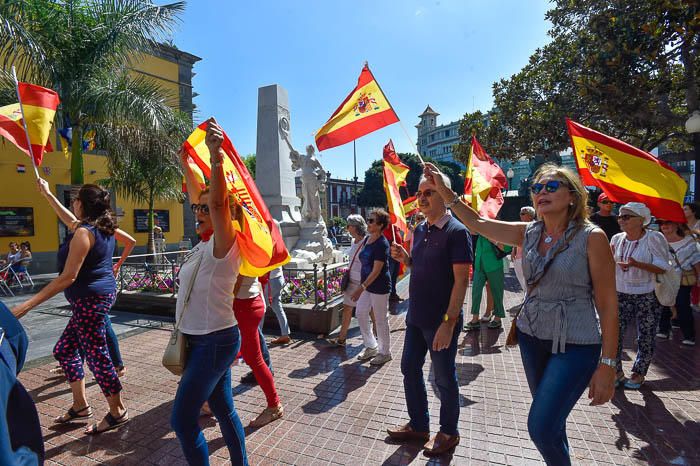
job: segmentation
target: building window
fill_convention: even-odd
[[[433,142],[435,141],[435,134],[431,134],[430,137],[430,141]]]
[[[447,130],[443,133],[445,134],[445,138],[448,138],[450,135],[450,130]]]

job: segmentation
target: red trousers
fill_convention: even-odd
[[[264,393],[269,407],[277,406],[280,402],[279,396],[276,391],[274,380],[270,370],[264,361],[260,349],[260,345],[258,327],[265,313],[265,307],[262,295],[258,295],[257,297],[248,299],[235,299],[233,305],[234,314],[238,322],[238,325],[241,336],[241,353],[244,360],[251,369],[257,381]]]

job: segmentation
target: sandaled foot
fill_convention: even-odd
[[[285,345],[291,343],[291,338],[289,335],[286,335],[273,339],[270,344],[273,345]]]
[[[275,407],[269,407],[264,410],[256,419],[250,422],[250,427],[255,428],[259,428],[264,426],[282,417],[284,412],[282,405],[279,405]]]
[[[627,379],[624,374],[625,373],[618,373],[615,380],[614,386],[617,388],[620,386],[624,386],[627,381]]]
[[[346,345],[346,339],[336,338],[329,338],[326,340],[330,345],[334,346],[345,347]]]
[[[479,320],[482,322],[490,322],[492,317],[492,313],[488,312],[490,313],[483,314],[485,315]]]
[[[76,410],[72,407],[64,414],[54,420],[55,423],[62,424],[68,423],[77,420],[90,418],[93,416],[93,412],[90,406],[87,406],[83,408]]]
[[[637,390],[640,389],[644,382],[644,377],[636,374],[631,377],[631,378],[624,382],[624,387],[627,389]]]
[[[50,371],[51,374],[60,375],[64,375],[64,370],[61,368],[63,367],[57,366],[59,367],[52,368]]]
[[[108,413],[99,424],[96,423],[89,427],[85,432],[88,435],[97,435],[111,430],[116,429],[125,424],[129,422],[128,411],[125,411],[122,415],[118,417],[114,417],[111,413]]]
[[[213,413],[210,408],[208,404],[208,402],[204,402],[200,410],[200,416],[213,416]]]
[[[126,374],[126,370],[125,366],[122,366],[115,368],[117,375],[120,378],[124,377]]]

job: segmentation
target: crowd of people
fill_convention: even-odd
[[[389,303],[400,300],[395,287],[401,272],[410,272],[406,323],[400,364],[409,423],[387,429],[389,437],[398,442],[421,441],[427,456],[440,456],[460,443],[459,420],[460,408],[456,361],[459,332],[504,327],[504,259],[510,256],[525,297],[508,335],[507,344],[518,344],[527,381],[533,397],[527,421],[530,437],[548,465],[571,464],[565,420],[586,389],[592,405],[604,404],[613,397],[615,387],[641,388],[650,365],[657,340],[668,340],[675,325],[681,329],[683,345],[695,345],[692,299],[700,283],[697,207],[686,205],[687,224],[656,218],[654,229],[648,206],[633,201],[616,208],[603,193],[597,199],[598,211],[589,217],[587,190],[573,171],[551,165],[541,167],[531,183],[532,206],[522,207],[518,223],[482,218],[452,190],[449,178],[428,162],[415,192],[420,212],[406,236],[392,228],[390,215],[383,209],[375,209],[364,218],[354,213],[347,218],[347,231],[352,238],[343,285],[342,323],[338,334],[327,342],[344,348],[354,311],[364,346],[356,358],[378,367],[392,360]],[[180,288],[176,304],[176,327],[187,339],[189,351],[173,404],[171,422],[188,464],[208,464],[209,450],[198,420],[202,412],[215,416],[234,465],[248,465],[243,424],[234,406],[230,368],[241,356],[251,370],[241,381],[259,384],[267,404],[249,426],[256,429],[285,416],[261,325],[268,305],[277,317],[281,334],[272,344],[287,344],[292,340],[280,296],[285,283],[281,268],[259,278],[240,275],[241,255],[232,222],[243,213],[227,190],[223,168],[223,132],[214,119],[209,122],[205,142],[212,156],[209,188],[201,188],[183,153],[181,161],[201,240],[186,256],[179,272]],[[85,394],[85,361],[107,401],[108,413],[84,432],[92,436],[119,427],[130,421],[120,381],[125,369],[108,315],[116,294],[115,275],[136,241],[118,228],[110,208],[110,193],[96,185],[83,185],[73,198],[71,209],[64,207],[40,178],[37,188],[71,232],[58,251],[60,275],[35,295],[11,310],[17,318],[63,290],[73,313],[53,352],[70,386],[73,402],[56,424],[88,419],[95,414]],[[439,397],[439,431],[431,436],[428,398],[423,369],[428,352]],[[623,373],[621,354],[624,335],[631,323],[637,326],[637,353],[630,378]],[[680,278],[673,306],[663,306],[657,294],[658,276],[675,272]],[[13,243],[5,262],[15,265],[29,249]],[[472,271],[471,319],[465,323],[462,311]],[[114,267],[111,257],[117,240],[127,247]],[[479,315],[484,288],[487,292],[486,315]]]

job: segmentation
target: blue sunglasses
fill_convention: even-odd
[[[565,183],[558,180],[551,180],[545,183],[535,183],[529,188],[533,194],[539,194],[544,190],[548,193],[553,193],[559,190],[561,186],[565,184]]]

